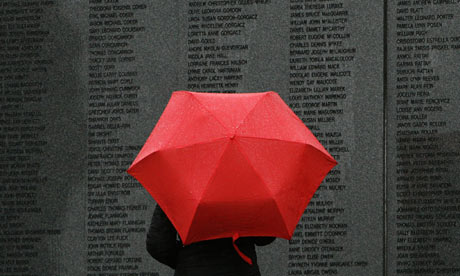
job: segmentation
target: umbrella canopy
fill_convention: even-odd
[[[275,92],[231,94],[203,93],[178,91],[173,93],[167,106],[154,129],[128,171],[133,176],[137,179],[160,205],[176,228],[184,244],[217,238],[247,236],[272,236],[290,239],[300,218],[316,190],[326,175],[337,163],[302,122]]]

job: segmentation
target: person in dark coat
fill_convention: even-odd
[[[247,237],[239,238],[235,243],[242,252],[252,260],[253,264],[251,265],[244,261],[236,251],[233,245],[231,238],[224,238],[199,242],[184,246],[177,234],[176,230],[161,208],[157,205],[153,214],[150,227],[147,235],[146,244],[147,250],[152,257],[162,263],[176,270],[174,276],[192,276],[196,275],[203,276],[209,275],[218,276],[260,276],[255,249],[255,245],[262,246],[267,245],[274,241],[275,237]]]

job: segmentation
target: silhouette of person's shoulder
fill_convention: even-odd
[[[267,245],[274,241],[275,237],[244,237],[240,238],[235,242],[239,249],[253,261],[253,265],[250,265],[243,260],[234,249],[231,238],[226,238],[210,240],[195,243],[185,246],[181,242],[176,230],[161,208],[157,205],[154,211],[150,227],[147,235],[146,244],[148,253],[158,261],[176,270],[174,275],[260,275],[255,248],[255,245],[262,246]]]

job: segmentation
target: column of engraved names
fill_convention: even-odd
[[[460,155],[459,150],[443,149],[442,133],[449,129],[449,120],[443,117],[443,113],[453,101],[442,87],[444,79],[442,70],[432,63],[436,62],[435,56],[444,56],[460,49],[460,33],[448,33],[444,31],[448,25],[458,21],[458,13],[460,6],[454,1],[415,1],[398,1],[393,11],[396,17],[396,58],[395,62],[396,74],[395,90],[396,94],[396,143],[397,147],[396,186],[397,211],[395,216],[397,235],[396,245],[397,259],[395,268],[397,275],[428,274],[457,275],[460,270],[459,264],[449,263],[438,251],[445,244],[453,244],[453,230],[457,227],[460,220],[460,202],[458,198],[458,186],[449,178]]]
[[[131,248],[134,240],[144,239],[146,230],[146,219],[136,219],[138,213],[144,213],[147,209],[146,205],[131,202],[132,194],[136,189],[142,188],[135,180],[126,174],[126,170],[142,146],[122,143],[118,134],[132,129],[130,121],[132,115],[139,113],[139,104],[138,95],[143,89],[138,80],[139,74],[135,63],[140,61],[135,48],[136,39],[144,33],[146,28],[141,23],[139,18],[145,15],[147,8],[145,1],[113,1],[89,0],[88,18],[89,22],[88,39],[88,131],[87,226],[87,275],[121,275],[127,273],[131,275],[157,275],[157,273],[140,271],[143,252],[133,252]]]
[[[46,87],[47,72],[53,61],[46,53],[45,49],[52,40],[49,35],[50,31],[44,23],[47,14],[46,10],[55,6],[54,1],[15,1],[0,1],[0,180],[0,275],[32,275],[31,266],[38,261],[41,241],[47,236],[57,236],[61,234],[61,230],[39,225],[31,226],[26,223],[30,217],[46,216],[40,204],[40,188],[48,183],[48,178],[41,173],[41,157],[45,154],[44,149],[48,143],[43,134],[46,128],[46,122],[42,110],[49,92]]]
[[[243,80],[248,59],[249,44],[245,40],[245,28],[257,20],[258,14],[249,11],[250,6],[267,3],[269,1],[192,1],[188,3],[188,34],[187,44],[188,48],[187,55],[187,89],[193,91],[202,91],[223,92],[232,93],[238,90]]]
[[[342,132],[338,126],[346,120],[345,107],[350,100],[350,92],[346,86],[352,75],[349,65],[355,61],[356,48],[348,46],[348,41],[352,35],[349,30],[348,26],[350,19],[349,12],[344,1],[312,1],[290,0],[289,56],[290,72],[289,105],[334,157],[339,163],[349,157],[347,142]],[[346,188],[342,181],[344,172],[339,166],[331,171],[310,203],[296,230],[290,244],[288,259],[288,275],[302,275],[338,274],[347,267],[360,266],[367,266],[367,261],[353,260],[338,261],[338,256],[347,250],[341,243],[347,238],[348,224],[341,220],[341,215],[348,211],[327,197],[332,193],[343,192]]]

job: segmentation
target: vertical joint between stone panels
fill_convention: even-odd
[[[383,272],[382,270],[384,276],[387,276],[388,260],[388,222],[387,197],[388,193],[387,160],[388,133],[387,129],[388,125],[388,112],[387,108],[388,96],[388,0],[383,0],[383,11],[384,9],[383,18],[383,138],[384,140],[382,144],[383,146],[383,171],[382,169],[383,179]]]

